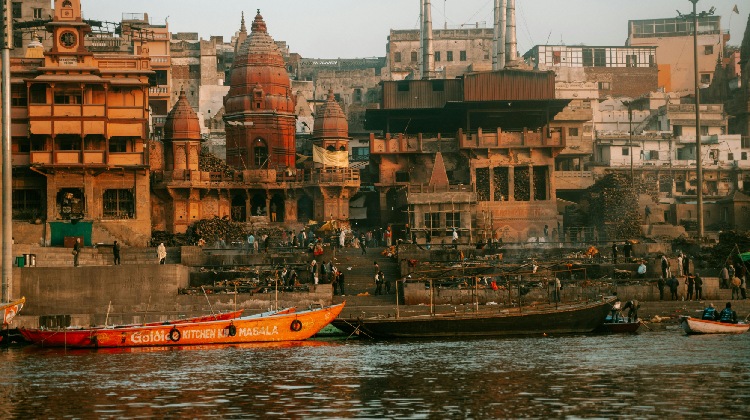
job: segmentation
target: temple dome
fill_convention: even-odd
[[[190,105],[187,99],[184,91],[181,91],[178,100],[166,118],[164,128],[164,135],[165,141],[201,141],[201,132],[199,120],[197,114]]]
[[[346,116],[336,100],[332,90],[329,90],[327,100],[318,111],[315,116],[313,127],[312,138],[316,139],[339,138],[349,138],[348,127],[348,122]]]
[[[250,110],[272,110],[278,112],[294,113],[294,101],[291,92],[291,84],[281,52],[272,37],[268,34],[266,24],[258,11],[251,26],[251,32],[239,48],[233,63],[230,76],[230,89],[225,100],[225,109],[228,114]]]

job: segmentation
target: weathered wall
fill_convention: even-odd
[[[239,295],[236,303],[234,295],[227,294],[206,296],[200,295],[179,295],[178,290],[188,285],[189,268],[178,264],[161,265],[132,265],[112,267],[40,268],[13,269],[13,296],[26,296],[27,302],[22,313],[12,326],[39,326],[39,317],[47,315],[71,315],[71,325],[83,326],[104,324],[109,311],[108,324],[131,323],[160,320],[182,316],[194,316],[245,307],[248,312],[259,312],[276,306],[276,294]],[[330,305],[332,298],[332,285],[311,285],[310,293],[278,293],[278,307],[297,306],[301,308],[313,304]]]

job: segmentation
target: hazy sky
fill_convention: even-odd
[[[267,24],[270,35],[276,40],[286,41],[292,51],[308,58],[347,58],[384,56],[389,29],[417,29],[419,19],[419,0],[153,0],[82,0],[84,18],[120,22],[123,13],[147,13],[152,23],[162,23],[168,18],[170,32],[197,32],[205,39],[212,35],[223,35],[226,41],[239,28],[241,11],[245,11],[248,27],[259,8]],[[518,50],[521,55],[536,44],[548,44],[622,46],[627,38],[627,22],[631,19],[669,18],[677,15],[676,9],[685,14],[693,9],[689,0],[516,0]],[[493,0],[432,0],[433,28],[454,27],[479,23],[491,28],[493,15]],[[731,31],[730,45],[740,45],[748,20],[750,3],[745,0],[699,0],[698,11],[708,10],[712,6],[716,7],[715,14],[721,16],[723,29]],[[739,8],[740,14],[731,13],[735,3]]]

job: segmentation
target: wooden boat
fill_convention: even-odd
[[[588,333],[600,326],[611,309],[615,298],[608,298],[600,301],[574,304],[548,305],[541,307],[527,307],[500,312],[482,312],[467,314],[425,315],[395,318],[368,318],[336,319],[332,324],[349,335],[354,334],[371,339],[453,337],[507,336],[578,333]]]
[[[15,316],[20,312],[23,307],[25,303],[25,297],[12,301],[5,303],[0,303],[0,313],[2,313],[3,318],[2,326],[5,326],[10,323]]]
[[[599,333],[636,333],[641,324],[640,320],[633,322],[628,322],[627,317],[617,317],[613,320],[611,316],[608,315],[605,319],[604,323],[595,329],[594,332]]]
[[[297,312],[290,310],[268,312],[226,320],[216,320],[168,324],[129,326],[118,328],[101,328],[82,330],[49,330],[20,328],[19,332],[29,341],[40,346],[51,347],[90,348],[133,347],[178,346],[264,342],[297,341],[309,338],[336,318],[344,307],[344,303],[334,306]]]
[[[750,324],[740,323],[736,324],[724,323],[718,321],[704,320],[687,316],[681,316],[681,325],[684,331],[688,334],[740,334],[750,330]]]

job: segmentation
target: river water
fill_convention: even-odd
[[[686,336],[675,329],[631,335],[575,336],[490,339],[371,342],[328,339],[289,344],[111,350],[85,350],[39,349],[32,346],[0,350],[0,419],[54,418],[327,418],[356,417],[379,418],[593,418],[750,418],[750,334],[735,336]]]

